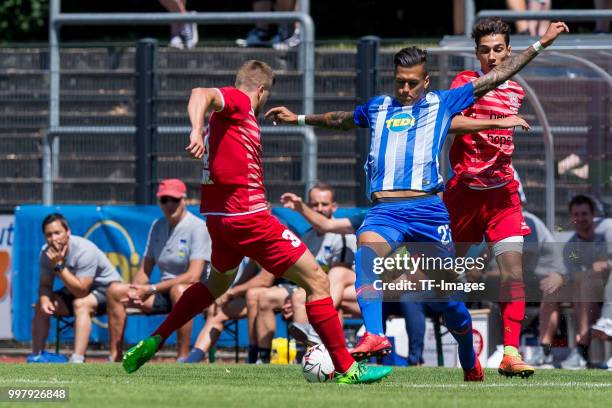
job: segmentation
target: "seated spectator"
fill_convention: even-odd
[[[273,47],[277,49],[286,49],[298,46],[300,42],[299,35],[299,24],[295,24],[291,25],[285,24],[280,25],[276,33],[272,31],[268,23],[258,22],[252,30],[250,30],[245,39],[237,39],[236,44],[243,47]],[[297,0],[252,0],[253,12],[269,12],[273,10],[288,12],[296,10],[297,4]]]
[[[246,293],[247,314],[249,338],[249,345],[247,363],[252,364],[266,364],[270,362],[272,341],[276,330],[276,319],[275,312],[281,311],[284,305],[298,288],[298,286],[284,279],[275,279],[273,287],[256,287],[249,289]],[[262,271],[262,273],[271,274],[266,271]],[[291,318],[290,314],[287,318]]]
[[[123,339],[126,322],[126,307],[135,308],[146,314],[161,314],[168,313],[184,292],[190,285],[201,280],[203,272],[210,261],[211,241],[204,221],[188,211],[185,203],[186,185],[178,179],[166,179],[160,183],[157,195],[164,216],[156,220],[150,228],[143,260],[137,273],[132,279],[131,283],[113,283],[108,291],[109,334],[111,361],[122,361]],[[178,353],[179,361],[186,358],[189,352],[192,325],[191,321],[177,331]],[[150,281],[150,276],[156,263],[160,271],[161,281],[155,284]]]
[[[247,306],[246,294],[248,290],[256,288],[265,288],[270,286],[273,282],[274,276],[268,272],[264,271],[258,272],[258,267],[255,262],[245,258],[241,264],[237,273],[236,279],[231,288],[215,301],[215,303],[205,311],[205,324],[198,337],[195,344],[185,362],[188,363],[196,363],[205,360],[207,352],[216,345],[217,340],[224,329],[224,323],[229,320],[241,319],[247,316]]]
[[[171,38],[169,44],[170,47],[180,49],[188,48],[189,49],[194,48],[197,44],[199,39],[198,36],[198,28],[196,23],[173,23],[171,26]],[[187,13],[186,4],[185,6],[186,0],[159,0],[162,6],[169,12],[182,13]]]
[[[321,233],[312,227],[301,238],[323,268],[328,274],[330,281],[330,293],[335,307],[342,313],[343,309],[353,314],[360,314],[356,299],[355,286],[356,275],[353,269],[354,255],[356,248],[356,238],[354,234],[339,234],[331,232]],[[307,322],[305,309],[306,293],[301,289],[293,293],[292,300],[292,307],[294,314],[294,322],[290,327],[291,334],[297,341],[311,345],[320,343],[315,331]],[[308,208],[330,220],[338,207],[335,198],[335,192],[329,184],[318,184],[309,191],[309,197]]]
[[[604,290],[604,303],[600,317],[592,327],[593,336],[606,341],[612,341],[612,274],[609,274],[607,283]],[[610,256],[612,252],[612,219],[605,219],[597,221],[595,228],[595,233],[604,234],[607,246],[608,261],[605,263],[599,262],[592,267],[596,272],[605,270],[609,271],[611,267],[610,260]],[[612,368],[612,358],[608,363],[608,368]]]
[[[595,205],[592,199],[583,195],[577,195],[569,202],[569,209],[575,228],[575,232],[563,249],[563,258],[567,272],[567,279],[559,290],[550,294],[545,294],[542,302],[540,315],[541,323],[540,341],[544,349],[549,348],[558,325],[559,317],[559,304],[564,301],[572,301],[575,313],[577,329],[575,335],[577,346],[572,351],[568,358],[561,362],[561,367],[575,369],[586,368],[588,364],[588,353],[590,342],[590,328],[599,312],[599,302],[602,297],[602,293],[604,273],[608,270],[606,243],[606,234],[595,231]]]
[[[528,28],[530,36],[542,36],[546,31],[550,23],[550,20],[530,20],[528,23]],[[528,4],[528,11],[549,11],[551,7],[552,0],[527,0]]]
[[[35,307],[35,315],[32,324],[32,355],[28,356],[28,362],[53,362],[53,358],[44,349],[50,326],[50,316],[75,316],[74,331],[75,337],[74,352],[69,361],[83,364],[91,330],[91,319],[94,314],[102,314],[106,313],[107,289],[112,282],[121,282],[121,277],[102,251],[89,240],[71,234],[69,224],[63,215],[55,213],[49,215],[43,220],[42,227],[46,242],[40,253],[40,274],[39,297]],[[54,277],[59,278],[65,286],[60,289],[52,292]]]

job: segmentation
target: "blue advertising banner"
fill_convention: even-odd
[[[95,243],[118,269],[125,282],[129,282],[131,277],[137,272],[146,243],[148,231],[154,220],[162,216],[161,211],[157,205],[143,206],[88,206],[72,205],[54,206],[26,205],[17,208],[15,214],[15,239],[13,249],[13,270],[12,329],[15,339],[19,341],[31,341],[31,324],[34,312],[33,306],[37,301],[39,281],[39,253],[45,242],[41,228],[42,220],[49,214],[55,212],[62,213],[68,220],[73,235],[85,237]],[[135,343],[153,331],[164,320],[163,316],[129,316],[124,340],[129,344]],[[298,213],[287,209],[279,208],[272,211],[285,224],[300,236],[310,227]],[[97,342],[106,342],[108,334],[106,329],[94,325],[91,335],[91,340]],[[248,345],[246,322],[240,322],[240,346]],[[201,315],[194,320],[193,342],[203,325],[203,319]],[[151,278],[152,283],[159,281],[159,272],[156,267]],[[344,209],[338,212],[338,216],[345,216],[357,210]],[[62,334],[62,341],[70,341],[73,337],[72,333]],[[60,280],[56,278],[53,289],[59,289],[62,285]],[[189,210],[198,216],[198,208],[190,205]],[[47,341],[54,341],[54,334],[52,329]],[[175,341],[175,334],[166,342],[172,345]],[[283,324],[278,335],[285,335],[285,329]],[[222,336],[220,344],[227,343],[228,339]],[[105,322],[107,316],[103,316],[99,319]]]

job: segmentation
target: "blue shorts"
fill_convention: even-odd
[[[429,256],[454,257],[455,253],[450,228],[450,221],[447,209],[441,199],[435,194],[422,197],[411,198],[399,201],[379,202],[372,207],[368,212],[363,223],[357,232],[358,236],[364,232],[371,231],[383,237],[394,250],[403,243],[409,243],[408,247],[416,246]]]

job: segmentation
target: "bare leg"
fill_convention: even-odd
[[[293,318],[294,323],[303,324],[308,322],[305,305],[306,301],[306,293],[303,288],[299,288],[299,289],[293,292],[291,300],[292,300]]]
[[[224,323],[229,320],[241,318],[246,316],[246,302],[244,297],[238,297],[231,300],[223,305],[219,306],[214,305],[209,308],[207,313],[205,325],[199,335],[194,346],[195,347],[203,351],[208,352],[216,343],[220,335],[224,328]]]
[[[98,301],[94,295],[90,293],[86,296],[82,298],[78,298],[73,301],[73,306],[75,315],[74,330],[75,335],[74,354],[81,356],[85,356],[91,331],[91,326],[92,324],[91,319],[98,305]]]
[[[356,276],[355,272],[351,269],[341,266],[337,266],[330,269],[328,275],[330,282],[330,293],[335,307],[337,310],[342,302],[345,289],[349,287],[354,287]]]
[[[258,314],[259,306],[259,296],[268,288],[260,287],[249,289],[246,294],[247,312],[247,319],[249,339],[249,344],[253,346],[257,346],[257,338],[256,323]]]
[[[255,0],[257,1],[253,1],[253,11],[258,12],[267,12],[272,11],[272,1],[270,0]],[[255,24],[256,27],[263,30],[268,30],[269,26],[267,23],[263,23],[259,22]]]
[[[540,306],[539,320],[540,343],[549,345],[552,344],[559,322],[559,303],[553,302],[546,302],[543,300]]]
[[[32,324],[32,350],[33,354],[37,354],[44,350],[50,327],[50,316],[43,312],[40,307],[40,303],[37,303],[35,307],[35,315]],[[65,316],[69,314],[67,307],[62,300],[55,295],[52,295],[52,300],[56,308],[56,315],[61,316]]]
[[[257,340],[257,346],[262,349],[267,349],[271,348],[272,340],[276,330],[276,322],[275,311],[280,309],[288,295],[287,291],[281,287],[275,286],[268,289],[259,296],[259,310],[256,322]]]
[[[610,30],[610,20],[596,20],[595,30],[599,32],[608,33]],[[612,9],[612,0],[594,0],[594,4],[596,9]]]
[[[526,11],[527,8],[525,0],[506,0],[507,7],[514,11]],[[516,22],[516,29],[518,33],[523,33],[528,31],[528,24],[526,20],[521,20]]]
[[[172,12],[186,13],[186,9],[185,2],[184,0],[158,0],[161,4],[167,11]]]
[[[464,25],[465,14],[464,5],[464,0],[453,0],[453,31],[454,35],[461,35],[466,33],[466,29],[471,31],[471,27],[466,28]]]

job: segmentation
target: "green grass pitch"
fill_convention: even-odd
[[[463,383],[460,369],[428,368],[396,368],[390,378],[378,384],[354,386],[332,384],[309,384],[303,378],[298,366],[242,365],[210,365],[148,364],[132,375],[125,374],[119,364],[92,364],[81,365],[0,364],[0,388],[13,387],[68,387],[70,399],[68,403],[49,402],[36,404],[28,403],[13,406],[40,406],[47,407],[62,406],[95,407],[127,407],[132,408],[157,406],[170,408],[189,407],[266,407],[283,408],[306,407],[310,408],[329,407],[347,408],[351,407],[438,407],[508,407],[517,408],[592,407],[603,408],[612,402],[612,372],[599,370],[578,371],[538,370],[535,376],[527,380],[501,377],[493,370],[487,370],[485,382],[481,384]],[[1,402],[0,406],[10,406]]]

